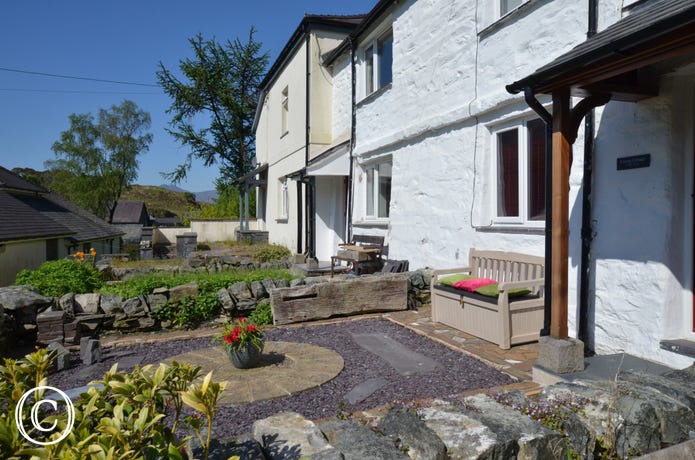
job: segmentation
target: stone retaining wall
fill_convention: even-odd
[[[171,327],[168,323],[161,323],[153,313],[167,302],[177,302],[187,297],[197,298],[200,289],[195,282],[169,288],[159,288],[148,294],[126,299],[116,296],[95,293],[79,294],[70,293],[58,298],[43,296],[31,286],[13,286],[0,288],[0,355],[4,354],[6,344],[15,341],[46,344],[54,341],[70,345],[79,344],[82,337],[96,337],[105,331],[132,332],[150,331]],[[271,291],[277,288],[299,288],[303,286],[355,279],[354,275],[339,275],[334,277],[297,278],[289,282],[284,279],[265,279],[261,281],[235,283],[217,292],[221,313],[227,317],[245,316],[251,313],[260,302],[268,301]],[[245,258],[227,258],[223,257],[193,258],[185,268],[169,267],[171,271],[191,270],[219,271],[234,268],[281,268],[288,263],[259,264]],[[429,290],[428,271],[418,271],[408,274],[408,307],[422,306],[428,297]],[[124,278],[134,276],[136,272],[111,269],[112,275]]]

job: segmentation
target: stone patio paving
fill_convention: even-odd
[[[288,396],[320,385],[334,378],[343,368],[343,359],[338,353],[325,348],[303,343],[283,342],[266,342],[264,347],[262,361],[259,366],[248,369],[237,369],[230,363],[225,351],[220,346],[189,352],[169,358],[163,361],[169,365],[174,361],[190,363],[201,367],[203,375],[214,370],[215,381],[228,381],[226,388],[219,399],[219,404],[241,404]]]

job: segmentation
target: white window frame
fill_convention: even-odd
[[[289,127],[288,123],[289,117],[289,100],[288,98],[289,94],[287,85],[281,92],[281,137],[285,135],[289,132]]]
[[[507,0],[496,0],[495,5],[496,3],[497,13],[497,18],[501,18],[514,11],[520,7],[529,0],[523,0],[516,6],[504,12],[503,11],[502,4]]]
[[[389,19],[386,25],[380,28],[361,44],[360,49],[361,69],[360,73],[361,89],[361,97],[365,98],[385,87],[391,84],[393,77],[393,30]],[[392,77],[390,82],[380,87],[380,80],[381,56],[378,52],[378,45],[380,40],[389,35],[391,35],[392,44],[391,49],[392,56],[391,73]],[[367,86],[369,65],[368,67],[367,51],[372,49],[371,66],[371,73],[372,87],[370,92]]]
[[[492,154],[491,196],[492,207],[491,212],[493,225],[541,228],[545,227],[545,219],[539,220],[530,220],[528,216],[529,210],[529,181],[530,177],[529,170],[530,163],[529,156],[529,139],[527,126],[528,122],[538,119],[537,115],[524,118],[512,122],[497,126],[491,130],[492,144],[491,154]],[[518,182],[518,216],[498,216],[499,187],[498,183],[499,161],[499,154],[498,135],[516,129],[518,133],[518,169],[519,173]],[[546,194],[551,192],[546,189]]]
[[[380,182],[379,167],[384,164],[389,164],[391,167],[391,179],[393,176],[393,167],[392,158],[387,158],[364,165],[365,179],[365,191],[364,195],[365,213],[365,220],[386,222],[389,220],[391,201],[390,197],[387,212],[388,216],[386,217],[379,216],[379,189]],[[369,189],[370,185],[368,177],[371,170],[373,177],[371,186],[372,188],[372,214],[369,213]],[[391,182],[391,189],[389,195],[391,198],[392,184]]]
[[[279,198],[279,215],[278,220],[287,220],[289,216],[289,187],[288,180],[286,177],[280,179]]]

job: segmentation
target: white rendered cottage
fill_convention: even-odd
[[[692,3],[672,0],[631,1],[517,0],[463,2],[411,0],[378,2],[368,17],[325,62],[333,68],[333,79],[345,79],[340,74],[354,72],[353,179],[351,183],[351,232],[386,236],[392,258],[410,260],[410,266],[442,268],[465,265],[469,248],[508,250],[544,256],[546,246],[545,225],[545,124],[520,93],[510,94],[505,87],[587,40],[591,9],[595,6],[598,32],[634,14],[643,23],[657,12],[668,17],[673,8],[683,7],[676,15],[685,30],[692,30]],[[596,107],[588,159],[593,159],[591,204],[583,219],[584,129],[579,116],[571,163],[564,182],[566,196],[564,272],[556,276],[565,292],[568,334],[574,337],[581,322],[584,340],[598,353],[625,351],[677,367],[692,364],[692,358],[661,349],[662,340],[680,338],[695,340],[693,317],[693,131],[695,112],[693,40],[691,32],[676,57],[665,55],[662,64],[645,63],[635,74],[627,74],[610,102],[590,100]],[[536,91],[535,97],[548,112],[553,112],[552,92]],[[582,233],[588,246],[587,262],[582,269]],[[571,105],[578,104],[583,93],[572,89]],[[640,97],[615,97],[634,88]],[[650,76],[643,86],[637,79]]]
[[[362,20],[363,16],[340,16],[306,15],[272,66],[261,84],[262,92],[254,122],[257,168],[246,176],[252,185],[258,185],[257,214],[260,229],[268,231],[268,238],[271,243],[281,244],[296,252],[314,257],[317,252],[325,259],[337,244],[342,242],[346,231],[347,193],[346,183],[349,173],[348,147],[350,119],[349,84],[334,85],[329,70],[322,65],[322,57],[339,45],[348,33]],[[337,104],[333,104],[335,86],[344,89],[339,94]],[[342,107],[342,112],[333,114],[331,107]]]

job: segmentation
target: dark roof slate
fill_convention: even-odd
[[[117,204],[112,217],[112,224],[127,224],[140,223],[140,220],[143,215],[147,218],[147,210],[143,201],[134,201],[120,200]]]
[[[20,176],[5,168],[0,165],[0,190],[14,190],[43,193],[47,193],[46,189],[22,178]]]
[[[538,69],[532,74],[507,86],[509,92],[516,93],[521,91],[528,86],[535,87],[551,79],[570,74],[592,66],[596,62],[616,56],[623,56],[629,53],[631,49],[682,27],[695,25],[695,2],[680,0],[662,0],[644,5],[640,10],[635,12],[604,29],[566,53]]]
[[[92,214],[55,193],[51,193],[43,196],[17,195],[14,197],[45,217],[72,231],[71,239],[77,242],[88,242],[119,237],[123,232]]]
[[[15,196],[5,191],[0,190],[0,241],[7,241],[40,238],[57,237],[73,235],[74,231],[39,212],[19,199]]]

